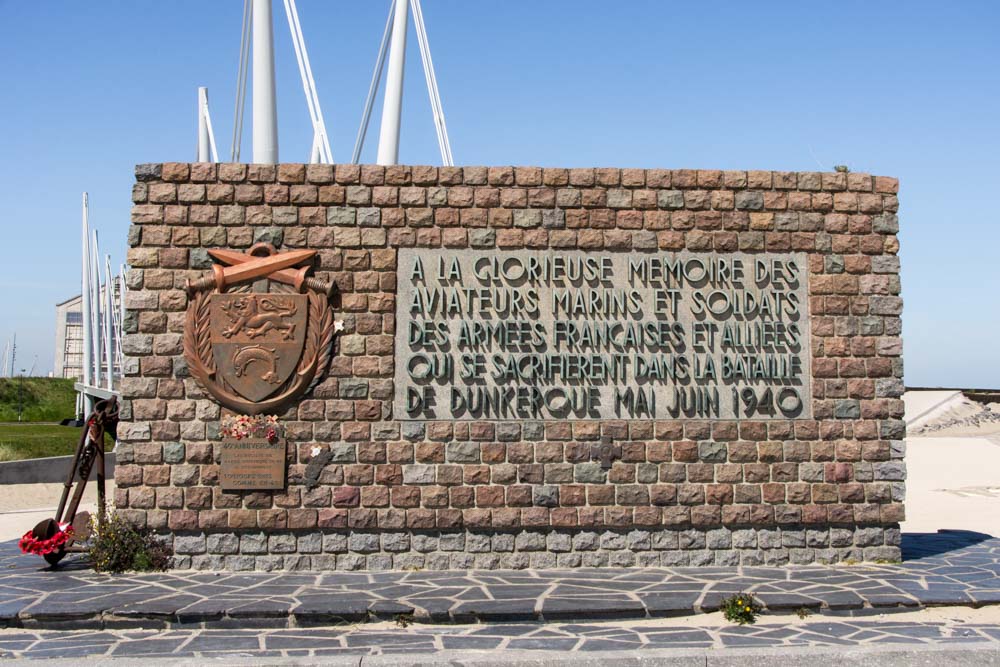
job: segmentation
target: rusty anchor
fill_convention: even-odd
[[[69,553],[86,552],[85,548],[75,543],[85,541],[90,535],[90,512],[77,512],[86,486],[92,476],[96,471],[97,497],[98,506],[97,519],[99,528],[104,525],[106,504],[105,487],[106,478],[104,444],[105,432],[117,441],[117,427],[119,416],[119,408],[116,397],[96,402],[94,410],[85,422],[54,518],[42,520],[31,531],[34,539],[45,540],[52,538],[60,528],[60,524],[72,524],[73,532],[67,543],[57,551],[42,556],[50,565],[55,566]]]

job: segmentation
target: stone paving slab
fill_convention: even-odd
[[[421,572],[175,572],[108,576],[94,573],[81,560],[71,560],[55,570],[46,569],[40,558],[20,555],[14,543],[0,544],[0,627],[48,628],[203,627],[293,627],[392,619],[399,616],[425,623],[560,621],[655,617],[713,612],[728,594],[753,591],[770,611],[793,611],[803,608],[828,614],[855,615],[936,605],[977,606],[1000,603],[1000,539],[977,533],[952,531],[904,536],[904,563],[837,566],[743,567]]]
[[[572,657],[572,665],[651,664],[689,665],[724,664],[763,664],[762,656],[778,657],[788,664],[836,664],[819,660],[831,649],[838,649],[840,658],[861,657],[862,664],[944,665],[949,664],[1000,664],[1000,626],[955,621],[931,622],[857,619],[808,621],[792,625],[761,624],[756,626],[672,627],[668,618],[628,626],[610,622],[568,623],[528,623],[448,626],[412,624],[404,628],[383,624],[344,625],[319,629],[192,629],[176,630],[32,631],[20,629],[0,631],[0,659],[46,659],[98,660],[102,664],[115,660],[188,660],[188,664],[218,664],[295,659],[305,662],[361,665],[440,664],[555,664]],[[909,661],[894,663],[871,660],[886,648],[909,655]],[[794,655],[810,657],[807,662],[787,661]],[[733,662],[711,662],[732,655]],[[962,659],[951,661],[949,649]],[[803,649],[820,650],[812,653],[795,653]],[[847,658],[836,665],[853,664]]]

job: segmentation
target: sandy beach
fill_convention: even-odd
[[[983,404],[972,401],[956,392],[908,392],[906,397],[907,445],[906,457],[907,473],[906,521],[902,525],[903,532],[935,532],[940,529],[960,529],[1000,535],[1000,404]]]

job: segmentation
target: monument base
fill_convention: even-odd
[[[177,533],[174,537],[174,567],[181,569],[230,570],[487,570],[595,567],[761,566],[862,561],[901,561],[899,525],[862,527],[792,526],[779,528],[647,529],[610,530],[604,529],[489,531],[364,532],[352,531]]]

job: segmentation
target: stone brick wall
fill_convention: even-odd
[[[853,173],[549,168],[199,164],[139,164],[132,196],[125,348],[128,360],[116,477],[118,511],[172,539],[178,567],[243,569],[472,568],[615,565],[750,564],[898,558],[905,479],[896,179]],[[753,421],[394,421],[392,413],[397,249],[405,247],[807,253],[812,360],[812,419]],[[334,308],[344,323],[328,377],[286,414],[289,483],[286,492],[222,493],[218,485],[219,408],[188,375],[181,345],[186,298],[183,283],[210,268],[207,247],[246,248],[257,241],[319,250],[318,277],[335,280],[341,291]],[[591,444],[604,436],[622,444],[622,457],[607,471],[591,460]]]

